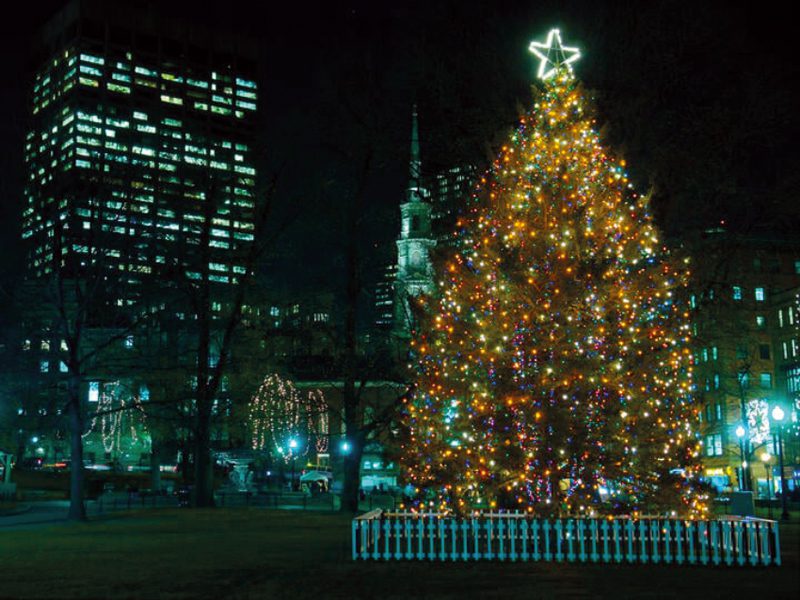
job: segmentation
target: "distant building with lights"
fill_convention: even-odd
[[[700,402],[700,422],[705,479],[719,490],[751,489],[763,498],[770,487],[772,496],[779,487],[779,474],[776,426],[769,414],[777,403],[787,412],[783,429],[785,474],[790,490],[800,490],[800,446],[798,442],[798,417],[800,410],[800,246],[796,240],[782,240],[767,236],[739,236],[712,230],[686,246],[693,257],[694,288],[691,298],[696,346],[694,354],[696,395]]]
[[[461,165],[437,173],[430,178],[428,185],[432,207],[432,229],[437,241],[437,246],[453,247],[456,235],[458,218],[468,206],[470,199],[475,187],[478,171],[473,165]]]

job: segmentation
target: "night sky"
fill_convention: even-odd
[[[607,142],[627,159],[635,185],[643,192],[653,185],[657,220],[672,238],[723,222],[738,231],[777,231],[785,235],[799,231],[796,188],[798,184],[798,71],[789,16],[762,3],[743,9],[726,4],[667,1],[641,2],[428,2],[284,3],[266,10],[267,3],[234,0],[213,4],[163,0],[160,9],[171,16],[213,24],[256,37],[261,47],[260,105],[263,121],[259,135],[264,148],[263,172],[279,170],[279,189],[274,220],[282,234],[263,270],[275,285],[289,290],[336,289],[341,286],[343,230],[354,191],[365,182],[367,202],[359,222],[368,277],[392,257],[406,178],[411,105],[418,102],[424,172],[469,162],[485,166],[522,111],[530,107],[537,62],[527,49],[530,39],[543,39],[550,27],[560,26],[565,42],[583,50],[575,72],[596,97]],[[30,68],[27,49],[37,26],[63,3],[48,0],[28,3],[0,23],[3,82],[0,92],[0,272],[7,288],[18,278],[21,255],[18,230],[22,180],[22,149]],[[366,151],[373,157],[366,178],[361,168]]]

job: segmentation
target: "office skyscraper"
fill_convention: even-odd
[[[255,80],[255,48],[251,42],[158,18],[153,4],[144,12],[125,3],[83,0],[70,3],[43,28],[32,93],[32,120],[25,147],[26,181],[22,236],[30,244],[28,263],[30,276],[43,278],[59,267],[71,273],[87,268],[109,268],[134,288],[148,277],[168,272],[178,278],[198,279],[206,260],[210,280],[222,284],[235,282],[244,271],[241,255],[253,241],[255,196],[254,136],[258,96]]]

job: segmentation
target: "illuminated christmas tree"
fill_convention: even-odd
[[[531,43],[531,50],[541,58],[539,100],[524,117],[473,196],[466,214],[458,223],[458,250],[440,269],[439,292],[413,345],[418,371],[416,392],[406,405],[407,438],[403,448],[406,479],[420,490],[423,501],[440,509],[461,512],[477,507],[519,508],[543,513],[564,512],[583,513],[666,510],[697,514],[704,510],[703,496],[694,491],[699,453],[693,422],[689,315],[682,299],[688,273],[685,263],[668,255],[650,215],[647,198],[635,193],[625,173],[625,162],[610,156],[601,144],[590,100],[574,77],[570,64],[578,57],[577,49],[562,47],[558,31],[552,31],[546,44]]]

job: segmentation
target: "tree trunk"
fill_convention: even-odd
[[[160,446],[156,441],[155,436],[151,433],[151,447],[150,462],[151,484],[151,490],[155,493],[159,493],[161,490],[161,471],[160,469],[161,465]]]
[[[214,505],[212,468],[210,453],[210,427],[214,390],[210,390],[210,371],[212,319],[211,310],[211,287],[209,266],[210,256],[210,238],[214,204],[211,200],[214,196],[214,190],[210,190],[204,212],[204,225],[201,231],[201,279],[198,290],[197,301],[197,327],[198,337],[196,403],[195,410],[196,414],[194,432],[194,507],[209,507]]]
[[[351,445],[351,451],[344,456],[344,482],[341,506],[342,512],[357,513],[359,510],[360,482],[360,463],[363,452],[363,448],[362,444],[354,441]]]
[[[198,406],[198,419],[195,433],[194,506],[200,508],[214,506],[213,489],[213,471],[211,462],[210,439],[210,416],[204,409],[201,414]]]
[[[82,439],[83,429],[83,417],[81,409],[79,381],[74,376],[70,378],[69,389],[68,413],[70,433],[70,502],[68,514],[68,520],[85,521],[87,517],[84,502],[84,479],[83,456],[83,443]]]

